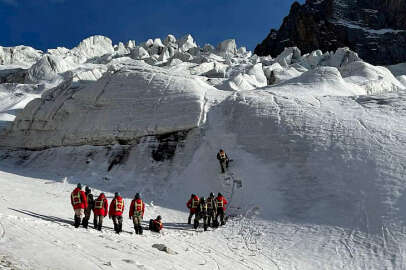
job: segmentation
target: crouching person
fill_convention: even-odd
[[[150,219],[149,224],[149,230],[154,232],[158,232],[158,233],[162,230],[163,226],[162,219],[160,215],[154,220],[155,219]]]
[[[108,213],[108,202],[106,198],[104,193],[101,193],[95,201],[94,206],[94,228],[100,231],[101,231],[104,217],[106,217]]]

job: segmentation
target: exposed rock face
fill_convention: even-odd
[[[307,0],[303,6],[296,2],[292,6],[289,14],[284,20],[279,30],[272,29],[270,33],[264,41],[256,47],[255,53],[259,55],[268,55],[277,56],[287,47],[297,46],[304,53],[309,53],[317,49],[324,51],[332,51],[342,47],[348,47],[358,53],[361,58],[370,63],[384,65],[394,64],[406,61],[406,1],[396,0]]]

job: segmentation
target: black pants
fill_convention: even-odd
[[[208,226],[212,226],[216,217],[216,211],[214,210],[208,210],[207,217],[207,224]]]
[[[194,223],[194,227],[196,230],[199,226],[199,223],[200,219],[203,219],[203,224],[205,232],[206,231],[208,227],[207,222],[207,214],[199,214],[201,215],[196,215],[195,218]]]
[[[114,216],[112,217],[114,225],[114,229],[118,235],[121,231],[122,233],[122,227],[123,217],[121,216]]]
[[[194,214],[195,216],[195,213],[190,212],[188,219],[188,224],[191,224],[191,221]]]
[[[94,218],[94,229],[96,229],[100,231],[101,231],[103,221],[104,217],[103,215],[95,215]]]
[[[223,160],[221,160],[219,161],[220,165],[222,174],[223,173],[225,173],[225,168],[228,168],[229,162],[229,160],[227,159]]]
[[[83,227],[86,228],[88,227],[88,222],[89,222],[92,210],[90,209],[86,209],[84,212],[85,215],[82,222]]]
[[[220,218],[220,223],[221,225],[225,225],[224,216],[225,218],[225,213],[223,209],[224,208],[219,208],[218,207],[216,216],[215,220],[216,218],[216,224],[218,221],[219,216]]]

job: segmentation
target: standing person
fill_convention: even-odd
[[[220,217],[220,223],[221,225],[225,225],[224,217],[225,217],[226,206],[228,202],[227,201],[224,196],[220,193],[218,193],[218,195],[216,199],[217,209],[216,219],[216,223],[219,224],[218,221],[218,217]]]
[[[213,193],[212,191],[207,199],[207,226],[214,226],[216,214],[217,212],[217,204]]]
[[[187,207],[190,211],[190,213],[188,219],[188,224],[192,224],[191,223],[192,216],[196,214],[197,208],[199,204],[199,197],[197,195],[193,194],[191,194],[191,196],[189,200],[186,205],[187,205]]]
[[[89,219],[90,221],[91,212],[93,211],[94,205],[94,201],[93,194],[91,194],[91,190],[89,186],[86,186],[85,191],[86,196],[88,205],[86,209],[84,211],[84,215],[85,215],[82,223],[84,228],[86,228],[87,230]]]
[[[114,225],[114,229],[118,235],[122,230],[122,225],[123,219],[122,215],[124,210],[124,201],[123,199],[118,192],[115,192],[115,196],[110,205],[109,214],[109,218],[114,220],[113,221]]]
[[[100,231],[101,231],[103,221],[104,217],[106,217],[108,213],[108,202],[106,198],[104,193],[101,193],[95,201],[94,204],[94,228]]]
[[[145,209],[145,205],[141,198],[139,193],[136,193],[135,197],[134,198],[131,203],[129,213],[129,218],[134,220],[133,221],[135,232],[137,234],[142,234],[143,230],[141,224],[144,215]]]
[[[151,219],[150,218],[149,226],[149,230],[154,232],[158,232],[158,233],[162,230],[163,226],[162,219],[160,215],[159,214],[155,220]]]
[[[228,168],[229,163],[229,159],[227,155],[222,148],[221,148],[217,154],[217,160],[218,158],[220,165],[222,174],[223,173],[225,173],[225,168]]]
[[[75,213],[74,218],[74,225],[77,229],[79,227],[81,223],[81,219],[84,214],[84,210],[88,207],[87,201],[85,193],[81,190],[82,186],[79,182],[76,187],[71,194],[71,203],[73,207]]]
[[[199,203],[195,217],[194,223],[194,227],[196,230],[199,226],[199,223],[200,219],[203,219],[204,231],[207,231],[208,226],[207,225],[207,204],[204,197],[201,197]]]

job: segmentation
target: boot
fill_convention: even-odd
[[[207,224],[204,224],[204,231],[207,231],[208,227]]]
[[[119,233],[122,232],[122,223],[120,223],[118,227],[119,231]]]
[[[141,225],[139,225],[138,231],[139,229],[139,234],[142,235],[143,233],[143,229]]]
[[[101,231],[102,227],[102,224],[100,224],[102,223],[98,224],[97,229],[99,231]]]
[[[138,227],[137,225],[134,225],[134,229],[136,234],[139,234]]]

